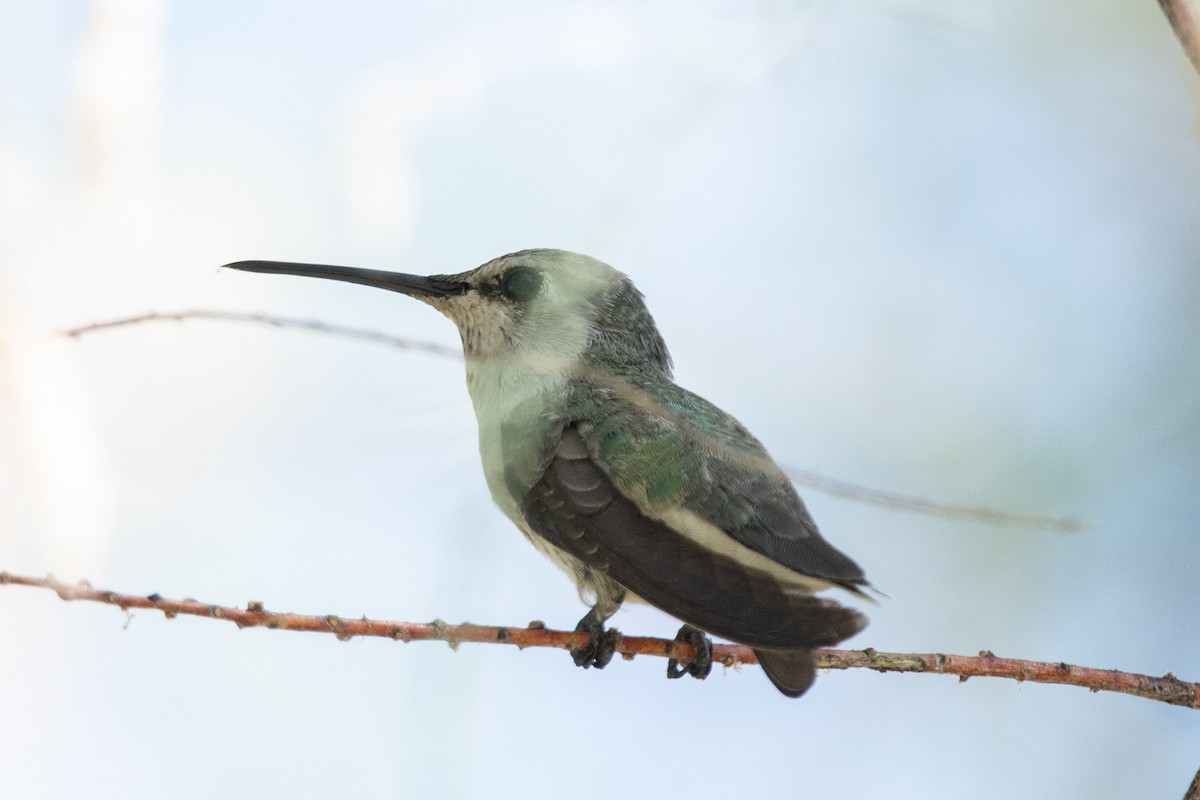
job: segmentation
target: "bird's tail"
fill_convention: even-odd
[[[789,697],[795,698],[804,694],[814,681],[816,676],[815,660],[813,650],[773,650],[757,648],[754,651],[765,673],[780,692]]]

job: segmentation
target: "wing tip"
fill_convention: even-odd
[[[874,604],[878,604],[879,599],[891,599],[888,595],[880,590],[863,577],[846,580],[831,579],[832,583],[856,596],[864,599]]]

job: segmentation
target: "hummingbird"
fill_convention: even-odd
[[[694,645],[695,658],[668,661],[668,677],[708,677],[712,662],[709,633],[752,648],[770,681],[787,697],[800,697],[816,679],[814,649],[835,645],[864,629],[867,619],[857,611],[815,593],[835,586],[863,597],[869,585],[860,566],[824,539],[789,479],[754,436],[732,416],[673,382],[671,357],[639,290],[625,274],[594,258],[560,249],[531,249],[504,255],[465,273],[424,276],[342,266],[269,261],[241,261],[224,266],[250,272],[305,276],[355,283],[405,294],[431,306],[457,324],[464,350],[467,384],[476,414],[483,471],[493,499],[533,545],[570,576],[590,609],[575,629],[589,633],[588,645],[570,652],[577,666],[602,668],[613,658],[617,633],[604,625],[625,601],[644,601],[685,623],[675,638]]]

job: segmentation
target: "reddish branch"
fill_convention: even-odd
[[[451,625],[439,620],[426,624],[271,612],[255,601],[243,608],[215,605],[192,600],[170,600],[159,595],[135,596],[92,587],[89,583],[67,584],[52,577],[36,578],[0,572],[0,583],[50,589],[62,599],[105,603],[126,610],[135,608],[159,610],[169,619],[181,614],[227,620],[241,628],[258,627],[333,634],[342,641],[358,636],[389,638],[402,641],[443,641],[455,646],[461,642],[498,643],[527,647],[580,648],[587,643],[585,633],[551,630],[538,621],[523,627],[502,627],[468,624]],[[1158,677],[1070,665],[1001,658],[985,651],[976,656],[888,653],[866,650],[818,650],[818,666],[825,669],[867,668],[882,672],[925,672],[958,676],[961,682],[973,677],[996,677],[1044,683],[1070,684],[1096,691],[1120,692],[1189,708],[1200,708],[1200,684],[1181,681],[1171,674]],[[619,635],[617,650],[628,660],[639,654],[688,660],[695,654],[690,644],[665,639]],[[713,646],[713,658],[726,666],[757,663],[753,652],[745,646],[718,644]]]

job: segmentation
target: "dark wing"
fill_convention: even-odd
[[[780,649],[832,646],[859,631],[866,623],[861,615],[834,602],[802,593],[786,593],[777,580],[762,572],[746,568],[736,560],[707,549],[668,526],[644,515],[635,503],[623,495],[590,456],[576,424],[566,424],[556,444],[547,453],[546,468],[529,492],[522,511],[531,527],[547,541],[604,574],[653,605],[682,620],[711,633],[748,645]]]
[[[786,479],[758,474],[734,475],[724,481],[714,481],[707,491],[697,493],[689,498],[688,507],[742,543],[778,563],[802,574],[825,579],[857,594],[864,594],[860,588],[868,583],[859,565],[824,539],[790,481]]]
[[[586,394],[589,423],[580,430],[599,466],[630,496],[645,497],[645,503],[683,507],[715,525],[737,541],[793,571],[830,581],[858,594],[867,583],[861,567],[823,538],[790,481],[761,445],[735,418],[702,398],[665,380],[652,382],[594,387]],[[652,415],[640,410],[652,407]]]

